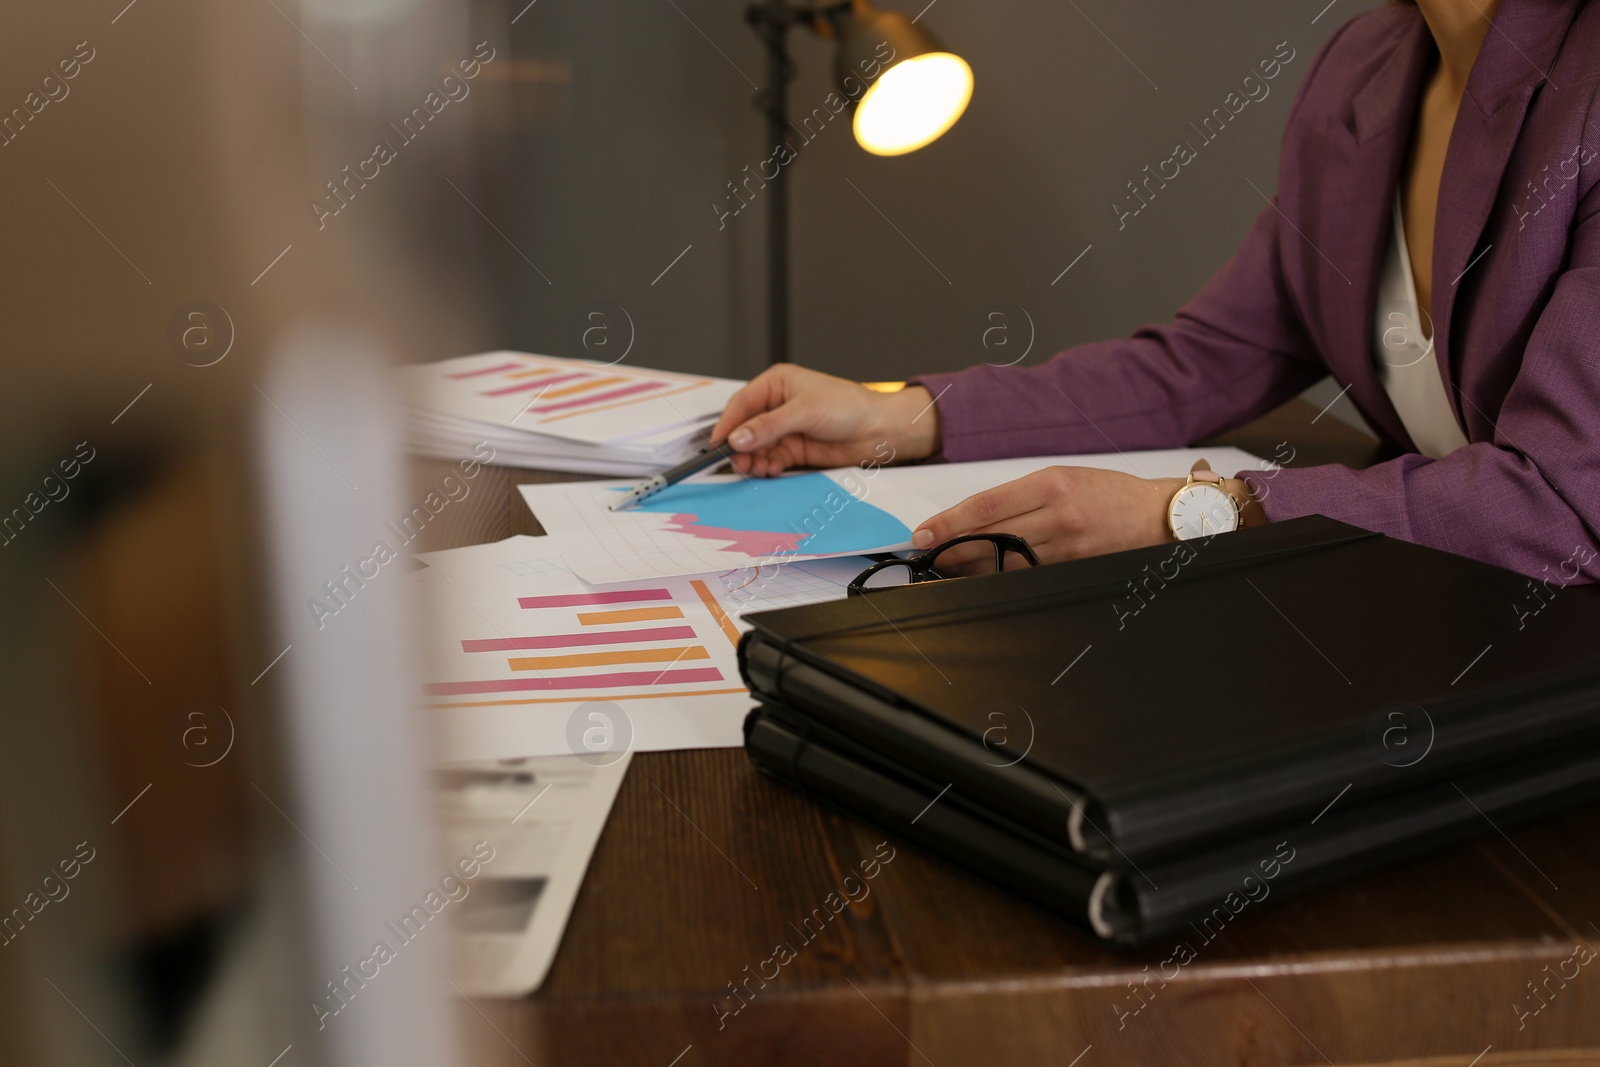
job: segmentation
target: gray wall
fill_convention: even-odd
[[[1302,0],[1221,5],[1089,0],[935,0],[922,22],[975,68],[973,104],[952,132],[922,151],[891,160],[870,156],[854,145],[846,114],[824,129],[791,166],[793,359],[808,366],[863,379],[901,378],[913,372],[1016,359],[1035,333],[1029,364],[1073,344],[1126,333],[1142,322],[1166,319],[1231,253],[1264,201],[1274,190],[1277,147],[1295,90],[1327,35],[1369,3]],[[629,362],[747,377],[764,366],[764,204],[758,200],[719,229],[718,204],[731,207],[726,184],[770,154],[749,81],[764,77],[762,52],[734,0],[542,0],[520,17],[511,34],[517,65],[513,142],[494,181],[517,246],[550,280],[503,246],[496,282],[510,342],[535,351],[583,356],[584,329],[604,324],[615,347],[635,336]],[[1210,144],[1192,129],[1282,43],[1295,52],[1262,100],[1249,103]],[[792,110],[804,112],[830,92],[831,46],[798,32]],[[1197,157],[1121,229],[1113,206],[1181,140],[1197,148]],[[889,5],[916,14],[922,1]]]

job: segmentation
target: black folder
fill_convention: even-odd
[[[779,705],[763,704],[752,710],[745,723],[746,749],[758,769],[831,805],[864,818],[1065,917],[1111,943],[1135,947],[1163,934],[1188,928],[1210,941],[1247,909],[1399,860],[1413,858],[1471,836],[1490,834],[1520,821],[1600,796],[1600,734],[1592,731],[1561,747],[1403,794],[1385,793],[1372,800],[1349,792],[1315,820],[1249,835],[1193,855],[1133,866],[1118,863],[1102,866],[971,801],[954,790],[823,729]]]
[[[1389,799],[1400,809],[1458,776],[1492,772],[1517,758],[1552,758],[1600,721],[1600,598],[1595,587],[1574,585],[1558,559],[1544,582],[1316,516],[1194,541],[984,577],[932,583],[755,616],[740,648],[741,671],[755,696],[781,711],[787,728],[809,727],[872,755],[876,774],[894,768],[948,788],[971,811],[1088,870],[1145,869],[1306,824],[1347,792],[1364,806]]]

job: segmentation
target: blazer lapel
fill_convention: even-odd
[[[1328,362],[1336,377],[1348,383],[1352,399],[1391,439],[1406,445],[1410,440],[1398,415],[1378,381],[1373,364],[1372,333],[1382,258],[1392,229],[1394,196],[1407,152],[1421,84],[1434,45],[1419,12],[1410,10],[1404,31],[1393,36],[1386,55],[1376,62],[1373,77],[1352,97],[1343,121],[1330,124],[1326,170],[1312,180],[1329,191],[1318,232],[1328,258],[1340,273],[1324,273]]]
[[[1470,272],[1481,258],[1495,254],[1492,246],[1481,247],[1485,225],[1499,194],[1501,181],[1535,90],[1544,82],[1577,9],[1576,0],[1555,3],[1524,0],[1503,0],[1474,65],[1451,134],[1438,195],[1432,271],[1433,312],[1436,361],[1453,410],[1464,426],[1458,387],[1461,357],[1450,346],[1452,320],[1460,292],[1471,285]]]

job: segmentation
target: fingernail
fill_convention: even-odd
[[[754,437],[753,433],[749,430],[744,428],[738,428],[729,436],[729,441],[732,446],[737,449],[743,449],[748,447],[753,443]]]
[[[933,533],[927,529],[920,529],[915,531],[912,537],[912,543],[914,547],[923,548],[930,546],[934,539]]]

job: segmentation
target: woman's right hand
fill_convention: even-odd
[[[790,364],[778,364],[761,373],[732,397],[710,436],[714,443],[728,442],[737,453],[730,462],[741,472],[766,477],[794,467],[821,468],[922,459],[934,454],[939,448],[938,412],[927,389],[915,385],[893,393],[879,393],[854,382]]]

